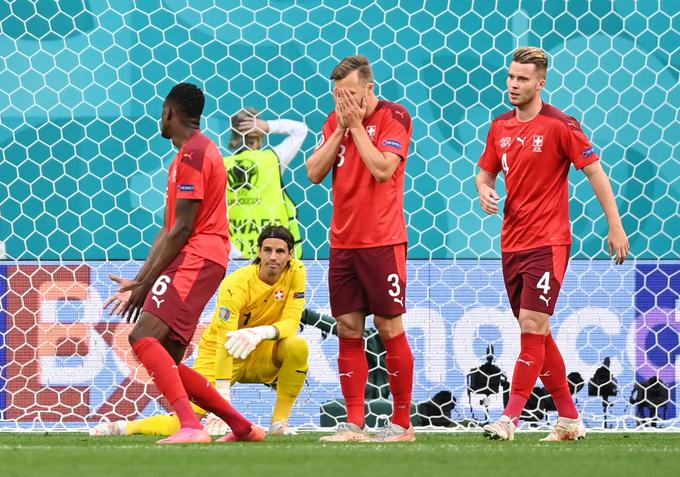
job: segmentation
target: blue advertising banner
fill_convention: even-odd
[[[140,265],[136,262],[34,263],[0,263],[0,397],[1,427],[83,427],[104,419],[132,419],[164,411],[164,404],[143,368],[137,363],[126,339],[132,326],[102,310],[102,304],[115,290],[107,275],[133,276]],[[678,382],[680,267],[680,262],[637,262],[617,267],[606,261],[572,261],[566,275],[553,321],[553,335],[563,354],[568,373],[577,372],[587,384],[574,397],[589,427],[602,427],[606,416],[612,427],[636,426],[640,419],[653,417],[644,402],[630,403],[638,383],[657,379],[668,391],[666,400],[657,407],[660,426],[677,426]],[[507,302],[499,260],[435,260],[408,262],[407,314],[404,318],[416,365],[413,401],[422,403],[441,391],[450,391],[458,400],[451,417],[455,421],[498,417],[503,408],[502,392],[480,395],[468,387],[468,375],[486,361],[490,344],[493,348],[493,362],[510,382],[519,348],[519,329]],[[291,425],[318,427],[321,404],[342,397],[337,376],[338,340],[309,325],[300,329],[310,348],[308,380],[294,408]],[[231,392],[234,404],[253,420],[267,426],[277,394],[271,387],[257,384],[236,384]],[[308,308],[329,314],[326,261],[308,261]],[[616,380],[616,393],[605,407],[600,396],[589,396],[587,383],[605,363]],[[194,339],[195,343],[214,313],[214,297],[205,309]],[[230,268],[241,267],[247,262],[235,262]],[[190,363],[198,351],[192,345]]]

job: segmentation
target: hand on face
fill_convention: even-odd
[[[335,107],[336,116],[339,128],[344,129],[348,128],[346,123],[344,114],[344,110],[342,106],[342,99],[340,93],[340,89],[335,87],[334,91]]]
[[[342,115],[345,127],[361,127],[366,111],[366,97],[367,93],[365,90],[361,98],[361,104],[357,103],[356,99],[348,89],[344,88],[336,88],[336,108],[339,108]]]
[[[238,130],[242,133],[268,133],[268,126],[267,122],[261,119],[257,118],[250,117],[246,117],[238,123]]]

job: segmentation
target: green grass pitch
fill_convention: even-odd
[[[92,438],[83,434],[28,434],[0,433],[0,473],[1,477],[18,476],[112,476],[116,477],[227,476],[317,477],[326,476],[423,476],[427,477],[446,476],[544,476],[553,477],[566,476],[669,477],[677,474],[680,464],[680,433],[592,433],[583,441],[558,443],[539,443],[540,433],[518,433],[514,442],[487,441],[475,433],[419,433],[417,442],[392,445],[369,443],[339,444],[323,444],[318,441],[319,434],[308,433],[293,437],[272,438],[262,443],[211,444],[205,445],[157,446],[151,437],[122,437]]]

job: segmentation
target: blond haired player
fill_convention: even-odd
[[[523,409],[539,376],[553,398],[559,415],[558,423],[544,441],[576,440],[585,436],[586,432],[569,390],[563,358],[551,334],[550,317],[553,313],[568,263],[572,239],[570,226],[568,174],[572,164],[586,175],[609,223],[608,245],[610,254],[615,255],[617,264],[623,263],[629,251],[629,244],[621,221],[612,189],[595,150],[576,119],[541,100],[541,93],[545,85],[548,61],[545,51],[534,46],[515,50],[508,72],[507,82],[509,101],[515,108],[495,118],[489,131],[485,150],[479,161],[480,171],[476,179],[482,209],[489,214],[498,214],[500,198],[495,189],[496,177],[502,170],[505,178],[506,194],[501,242],[503,275],[512,311],[519,323],[521,347],[513,375],[509,401],[499,421],[484,426],[484,434],[491,439],[512,440]]]
[[[308,367],[308,345],[304,339],[296,335],[305,301],[306,270],[303,263],[292,256],[294,239],[289,230],[281,226],[266,226],[258,238],[259,254],[253,263],[230,274],[220,285],[217,307],[211,323],[201,337],[198,355],[193,369],[208,379],[227,400],[231,382],[272,384],[276,380],[277,397],[269,433],[276,435],[294,435],[294,431],[288,424],[288,419],[295,401],[304,384]],[[179,430],[179,421],[175,415],[159,415],[135,421],[121,421],[100,424],[91,430],[93,435],[169,435]],[[211,433],[224,433],[213,427],[219,421],[208,416],[207,426]],[[194,405],[196,413],[204,417],[207,412]]]

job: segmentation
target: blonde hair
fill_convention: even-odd
[[[547,53],[543,49],[536,47],[523,47],[515,50],[512,61],[522,64],[533,64],[535,67],[537,72],[542,72],[543,76],[547,75],[548,61]]]
[[[261,146],[263,134],[256,130],[248,132],[241,132],[239,129],[239,123],[248,118],[258,119],[260,115],[258,109],[252,107],[248,107],[240,111],[231,117],[231,131],[232,135],[228,147],[238,153],[245,149],[253,150],[258,148]]]
[[[344,58],[332,71],[330,78],[335,81],[344,79],[353,71],[358,71],[359,78],[365,82],[373,82],[374,79],[371,65],[370,64],[368,58],[362,55],[355,55]]]

